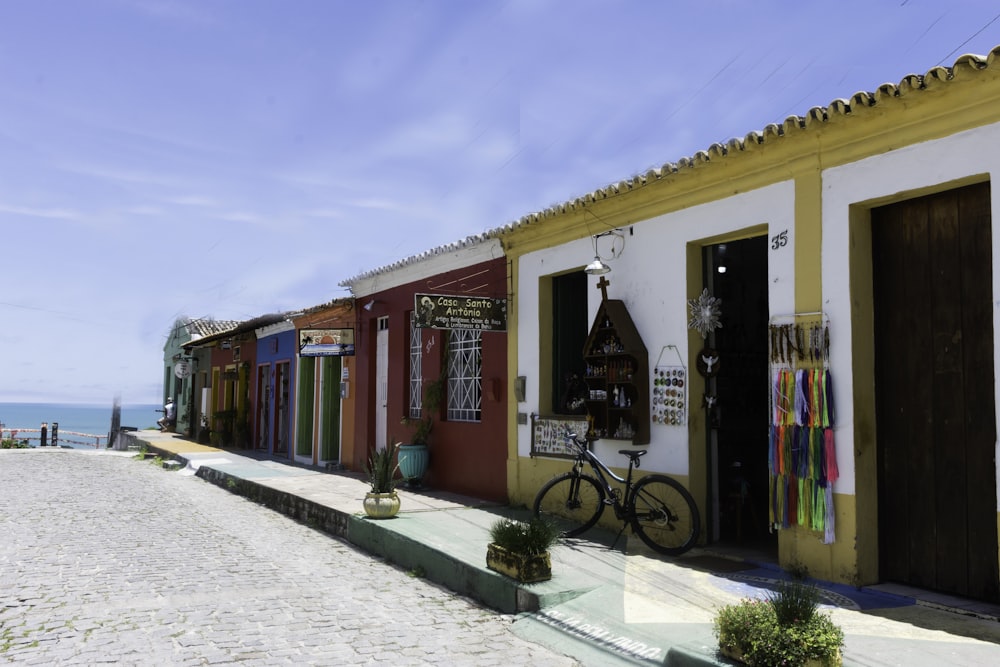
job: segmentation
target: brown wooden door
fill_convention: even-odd
[[[998,600],[997,503],[994,452],[996,438],[993,371],[992,250],[988,182],[875,209],[872,216],[875,325],[875,362],[879,500],[880,578],[983,600]]]

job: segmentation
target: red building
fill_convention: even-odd
[[[491,242],[477,242],[457,247],[452,246],[346,281],[356,297],[357,335],[354,461],[364,461],[369,448],[391,442],[410,443],[418,422],[430,418],[433,422],[428,441],[429,467],[420,480],[423,486],[500,502],[507,501],[507,345],[506,314],[508,290],[507,265],[502,251]],[[441,405],[432,409],[428,388],[440,387]]]

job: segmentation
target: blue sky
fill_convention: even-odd
[[[163,343],[176,316],[242,319],[315,305],[345,295],[339,281],[509,222],[561,202],[844,97],[1000,45],[1000,5],[993,1],[845,0],[837,3],[717,0],[607,1],[74,0],[5,0],[0,3],[0,343],[0,401],[66,401],[109,404],[118,393],[126,404],[160,400]]]

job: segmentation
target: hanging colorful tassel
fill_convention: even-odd
[[[832,484],[839,478],[833,432],[834,418],[833,388],[829,369],[817,367],[809,369],[776,368],[771,376],[772,416],[768,438],[768,474],[769,497],[768,518],[771,526],[781,529],[796,525],[824,534],[824,544],[834,540]],[[801,334],[800,329],[786,326],[772,330],[772,342],[785,347],[777,357],[791,364],[803,348],[801,340],[793,340]],[[829,333],[825,325],[810,332],[809,355],[814,363],[824,363],[829,357]]]
[[[823,449],[823,432],[816,428],[810,429],[809,446],[809,461],[808,478],[819,483],[824,483],[825,479],[823,471],[824,466]]]
[[[796,476],[803,479],[809,479],[809,460],[811,429],[803,427],[798,430],[797,437],[798,456],[797,465],[795,471]]]
[[[776,372],[774,376],[774,385],[772,390],[774,411],[772,423],[786,425],[794,422],[793,402],[794,390],[794,381],[790,371],[782,369]]]
[[[789,426],[784,428],[784,436],[782,442],[782,464],[781,473],[786,476],[793,475],[795,470],[794,463],[794,454],[793,450],[795,445],[796,431],[796,427]]]
[[[823,378],[824,392],[824,407],[825,409],[823,422],[823,426],[830,427],[835,425],[834,399],[832,378],[830,374],[829,370],[824,370]]]
[[[780,423],[780,371],[777,371],[772,374],[771,383],[771,399],[772,413],[771,424],[774,425]]]
[[[809,425],[813,427],[820,426],[822,420],[823,402],[821,398],[822,371],[818,369],[814,369],[810,374],[810,412]]]
[[[795,380],[794,407],[794,423],[799,426],[807,424],[807,417],[808,413],[806,387],[807,389],[806,376],[805,370],[797,370],[794,376]]]
[[[836,453],[834,441],[834,432],[832,428],[828,428],[823,431],[823,456],[825,463],[825,477],[829,485],[839,479],[839,471],[836,459]]]
[[[813,510],[810,516],[810,529],[815,531],[822,532],[825,526],[826,504],[826,497],[824,489],[819,484],[814,484],[812,489],[813,505]]]
[[[772,424],[769,426],[768,439],[768,454],[767,467],[769,474],[774,474],[775,470],[776,450],[777,427]]]
[[[823,544],[832,544],[835,540],[835,517],[832,490],[832,485],[828,485],[825,489],[826,512]]]

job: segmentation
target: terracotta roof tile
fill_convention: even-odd
[[[205,337],[222,333],[235,329],[240,323],[239,321],[225,320],[215,320],[211,318],[197,318],[189,321],[187,325],[190,334],[193,336]]]
[[[966,78],[978,71],[997,66],[1000,61],[1000,46],[996,46],[986,55],[967,54],[959,56],[951,67],[936,66],[923,75],[910,74],[902,78],[898,84],[884,83],[873,92],[859,91],[847,98],[837,98],[825,106],[811,107],[804,116],[791,115],[779,124],[768,124],[762,130],[748,132],[742,139],[732,138],[724,143],[716,143],[687,157],[681,157],[675,162],[669,162],[630,179],[616,182],[562,203],[526,215],[514,221],[460,241],[423,252],[341,282],[340,286],[348,286],[356,281],[398,269],[432,256],[508,234],[522,227],[536,224],[547,218],[637,189],[685,169],[703,165],[746,150],[748,145],[754,146],[776,141],[798,131],[805,131],[829,122],[832,118],[850,116],[856,107],[870,107],[885,103],[887,99],[910,95],[938,87],[957,78]]]

